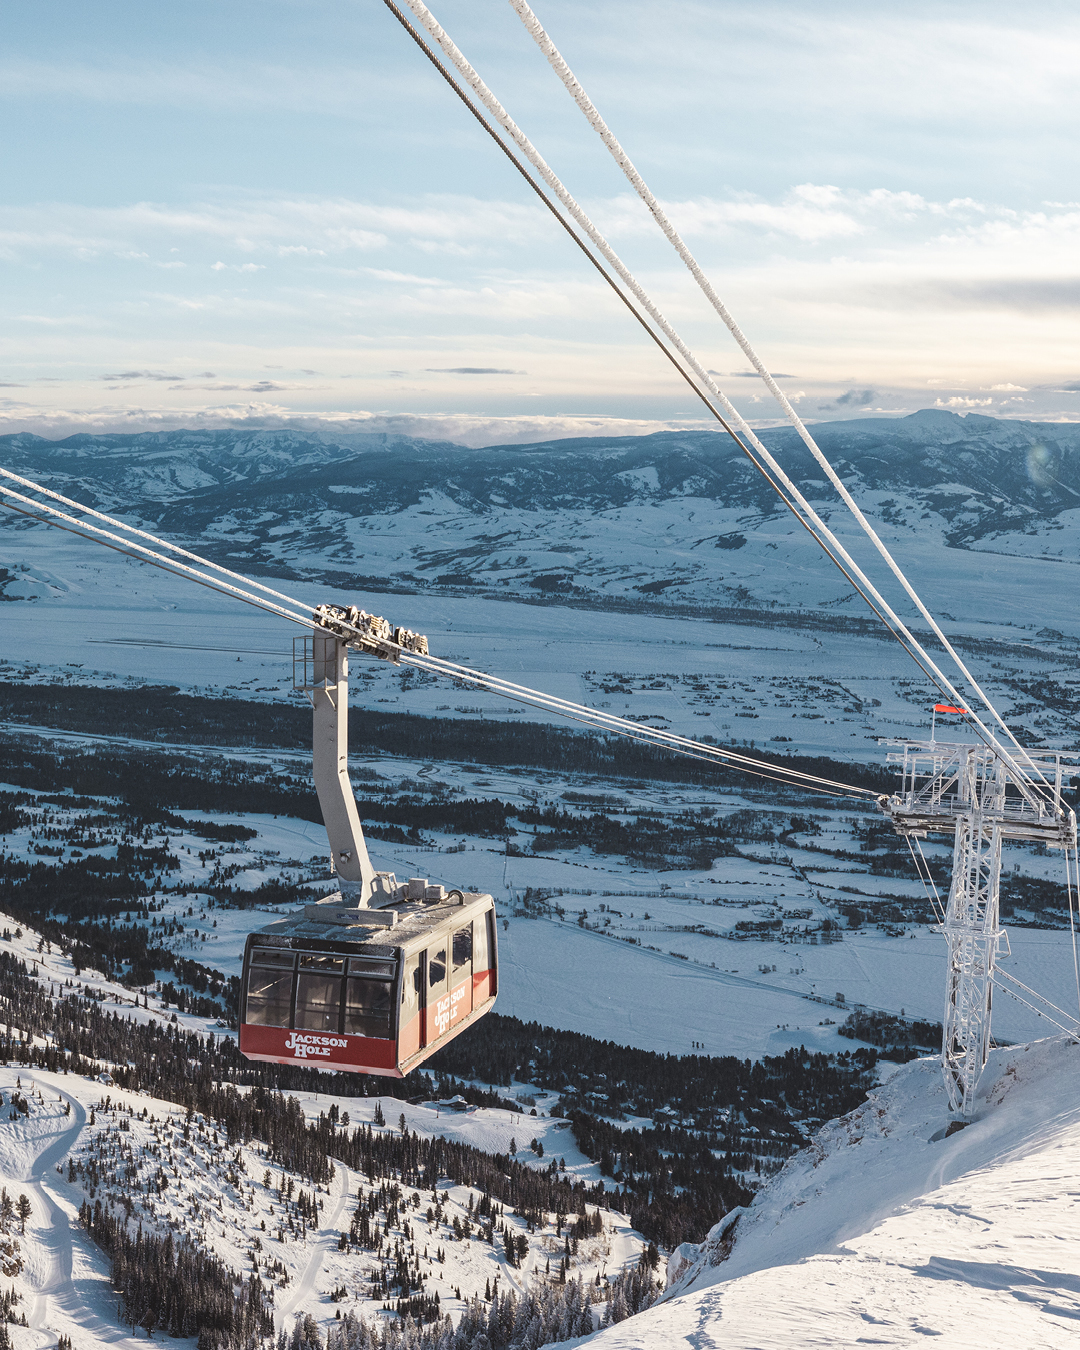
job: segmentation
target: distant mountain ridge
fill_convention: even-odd
[[[630,591],[662,601],[742,595],[753,549],[735,556],[749,538],[760,550],[789,547],[775,541],[789,521],[775,496],[734,444],[719,431],[664,432],[648,436],[576,439],[477,448],[404,436],[291,430],[181,430],[131,435],[78,435],[55,441],[25,433],[0,437],[0,463],[98,507],[146,521],[252,570],[283,571],[358,586],[483,586],[500,595],[520,584],[569,593]],[[815,425],[817,441],[868,512],[894,531],[917,533],[947,547],[1040,555],[1051,541],[1054,560],[1080,558],[1069,513],[1080,506],[1080,424],[1038,423],[928,409],[899,419],[864,419]],[[791,427],[761,433],[790,474],[823,511],[835,509],[837,497]],[[773,568],[775,560],[763,555],[750,571]],[[816,596],[801,603],[836,603]]]
[[[25,433],[0,437],[0,461],[17,471],[78,483],[102,501],[146,514],[152,502],[204,524],[222,511],[289,508],[342,487],[348,493],[350,514],[415,506],[426,492],[441,491],[465,509],[611,509],[633,501],[693,497],[761,509],[772,505],[772,495],[734,445],[720,432],[667,432],[639,437],[567,439],[474,449],[449,442],[383,434],[332,434],[290,431],[179,430],[131,435],[77,435],[55,441]],[[900,419],[862,419],[816,425],[813,434],[851,486],[915,491],[949,518],[976,517],[962,532],[971,539],[1029,514],[1045,519],[1080,503],[1080,424],[1036,423],[927,409]],[[774,428],[761,434],[799,483],[812,492],[826,484],[792,428]]]

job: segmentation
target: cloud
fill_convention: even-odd
[[[220,382],[211,384],[182,383],[170,386],[172,390],[180,391],[189,390],[197,390],[211,392],[244,392],[261,393],[295,391],[313,391],[319,387],[302,384],[288,384],[270,380],[260,380],[250,384]]]
[[[81,431],[101,433],[184,428],[210,429],[248,427],[316,432],[345,439],[354,434],[388,433],[443,440],[474,447],[509,444],[523,444],[574,437],[646,435],[666,431],[717,431],[715,422],[698,419],[673,420],[585,415],[527,415],[506,417],[445,413],[424,414],[365,411],[327,415],[302,415],[274,403],[254,402],[189,409],[132,407],[126,408],[55,409],[35,411],[22,408],[0,411],[0,425],[11,431],[32,431],[37,434],[59,438]]]
[[[1028,313],[1051,311],[1075,312],[1080,309],[1080,276],[1053,275],[1048,277],[1000,276],[983,276],[966,279],[932,278],[918,285],[913,298],[927,300],[937,305],[943,302],[975,309],[1002,309]],[[1080,229],[1072,242],[1080,244]]]
[[[867,407],[873,403],[875,392],[871,387],[863,389],[849,389],[842,395],[836,397],[835,402],[817,406],[819,411],[834,411],[839,407],[858,408]]]
[[[442,279],[434,277],[427,277],[415,274],[396,271],[391,269],[369,268],[363,268],[365,273],[377,279],[382,280],[410,284],[438,286],[443,283]]]
[[[272,64],[253,61],[246,52],[240,60],[215,62],[179,55],[167,61],[156,60],[145,50],[136,59],[125,60],[122,52],[107,61],[40,61],[14,55],[0,63],[0,91],[6,100],[43,98],[53,104],[59,99],[74,99],[99,104],[161,108],[246,111],[260,109],[276,115],[287,110],[358,116],[356,70],[332,60],[306,65],[301,60]],[[400,97],[418,73],[408,67],[381,70],[376,64],[364,76],[365,91],[370,98]]]
[[[185,377],[178,375],[142,370],[132,370],[111,374],[107,374],[97,377],[103,381],[112,383],[117,382],[127,382],[143,380],[174,383],[178,381],[182,381]]]
[[[227,264],[219,260],[211,264],[210,270],[216,271],[231,270],[247,273],[265,270],[265,265],[252,263],[234,264]],[[182,266],[184,264],[162,264],[167,267]]]
[[[202,247],[211,253],[206,262],[215,271],[263,266],[250,258],[231,263],[225,249],[317,266],[327,259],[387,249],[391,242],[405,246],[412,257],[429,247],[461,246],[461,257],[479,253],[489,259],[492,245],[504,248],[553,239],[550,223],[532,203],[492,200],[453,194],[430,194],[408,202],[389,204],[343,198],[251,195],[191,202],[188,206],[143,201],[105,208],[72,203],[0,207],[0,253],[13,257],[61,254],[85,256],[167,252],[182,243],[186,253]],[[389,268],[373,274],[388,280],[441,285],[437,278],[414,277],[409,270]]]
[[[724,372],[708,369],[709,374],[723,378],[751,378],[756,379],[761,378],[757,370],[742,370],[730,372]],[[772,378],[777,380],[798,378],[791,374],[777,371],[771,372]]]
[[[736,193],[726,199],[663,200],[662,205],[681,234],[691,239],[751,232],[760,237],[783,235],[805,244],[870,236],[884,229],[908,228],[931,221],[938,225],[948,220],[963,224],[986,215],[991,208],[969,197],[935,201],[913,192],[882,187],[865,190],[842,189],[829,184],[804,183],[795,186],[773,201],[748,193]],[[656,229],[649,214],[637,197],[625,194],[593,206],[601,227],[613,237],[644,235]]]
[[[484,367],[466,367],[438,368],[427,367],[426,370],[433,373],[451,373],[461,375],[523,375],[529,372],[510,369]]]
[[[940,408],[974,408],[991,406],[993,402],[992,398],[981,399],[963,396],[952,396],[945,400],[938,398],[933,406]]]
[[[1028,391],[1028,387],[1009,383],[999,383],[990,386],[991,391],[1010,392],[1023,393]]]
[[[248,383],[268,354],[284,370],[317,369],[341,388],[320,410],[403,404],[402,371],[413,407],[428,412],[482,396],[481,411],[509,415],[527,396],[518,386],[528,372],[528,398],[553,413],[566,405],[658,419],[673,408],[668,373],[599,281],[560,251],[543,216],[520,203],[445,194],[382,202],[235,193],[179,205],[137,202],[111,210],[80,206],[0,207],[0,238],[17,263],[4,274],[20,291],[10,310],[34,316],[22,325],[36,364],[87,390],[73,343],[81,328],[92,328],[98,361],[114,372],[105,382],[216,382],[214,373],[180,375],[197,351],[222,366],[228,390],[265,398],[280,391]],[[1017,211],[1002,204],[805,184],[770,200],[778,208],[792,196],[801,211],[848,212],[861,228],[835,248],[791,234],[769,238],[749,224],[734,245],[706,240],[698,256],[722,285],[720,294],[785,383],[796,378],[782,366],[795,364],[807,407],[862,416],[877,402],[916,409],[934,370],[933,392],[992,392],[995,400],[1031,389],[1038,396],[1032,412],[1057,415],[1076,392],[1055,379],[1075,323],[1070,286],[1080,301],[1080,208]],[[703,309],[699,294],[658,235],[634,260],[662,309],[707,359],[725,359],[723,331]],[[179,246],[189,263],[160,286],[156,268],[117,260],[123,249],[160,258]],[[413,270],[424,243],[469,246],[459,257],[441,254],[431,275]],[[715,374],[749,409],[755,374],[739,368]],[[248,286],[228,282],[224,271],[267,264],[268,276]],[[476,366],[430,367],[464,349],[477,352]],[[51,298],[35,293],[44,274],[58,278]],[[454,373],[455,381],[423,382],[422,373]],[[91,268],[76,261],[80,249],[97,250]],[[481,365],[485,357],[514,361],[512,368]]]

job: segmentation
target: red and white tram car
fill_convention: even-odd
[[[497,993],[497,943],[494,904],[491,895],[456,891],[446,894],[441,887],[425,887],[425,899],[405,900],[371,911],[342,907],[338,897],[308,905],[297,914],[249,935],[245,947],[240,1008],[240,1051],[249,1059],[401,1078],[490,1009]]]

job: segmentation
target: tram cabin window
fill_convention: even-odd
[[[286,1027],[290,1026],[293,978],[294,956],[291,951],[276,949],[256,949],[252,954],[246,1002],[246,1022],[256,1025]]]
[[[309,954],[300,955],[293,1026],[297,1029],[328,1032],[338,1032],[341,1004],[343,960],[335,957]]]
[[[489,950],[487,920],[488,916],[481,915],[476,922],[473,949],[474,971],[479,974],[485,971],[489,964]]]
[[[473,925],[470,923],[454,932],[452,942],[453,977],[455,981],[463,976],[463,972],[471,965],[473,952]]]
[[[392,984],[390,977],[375,978],[369,973],[373,964],[365,960],[352,959],[349,963],[343,1031],[348,1034],[387,1039],[391,1036]]]
[[[430,951],[428,958],[429,987],[433,988],[445,982],[446,974],[446,948]]]
[[[407,960],[403,975],[401,993],[402,1016],[401,1023],[403,1027],[419,1010],[423,988],[423,976],[420,958],[420,954],[416,953]]]

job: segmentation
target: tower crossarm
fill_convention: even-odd
[[[985,829],[998,828],[1003,839],[1024,842],[1039,842],[1050,848],[1069,849],[1076,845],[1076,819],[1070,812],[1038,819],[1033,816],[1003,813],[981,812],[978,817]],[[953,837],[957,820],[970,818],[972,811],[960,809],[943,809],[932,812],[911,809],[896,797],[883,799],[882,808],[889,816],[898,834],[923,837],[933,834]]]
[[[887,756],[901,770],[899,790],[881,800],[881,806],[900,835],[954,834],[958,820],[971,821],[986,831],[996,830],[1003,840],[1040,842],[1051,848],[1070,848],[1076,845],[1075,814],[1061,796],[1066,761],[1078,758],[1058,751],[1029,751],[1007,758],[983,743],[916,742],[887,741],[887,745],[899,747]]]

